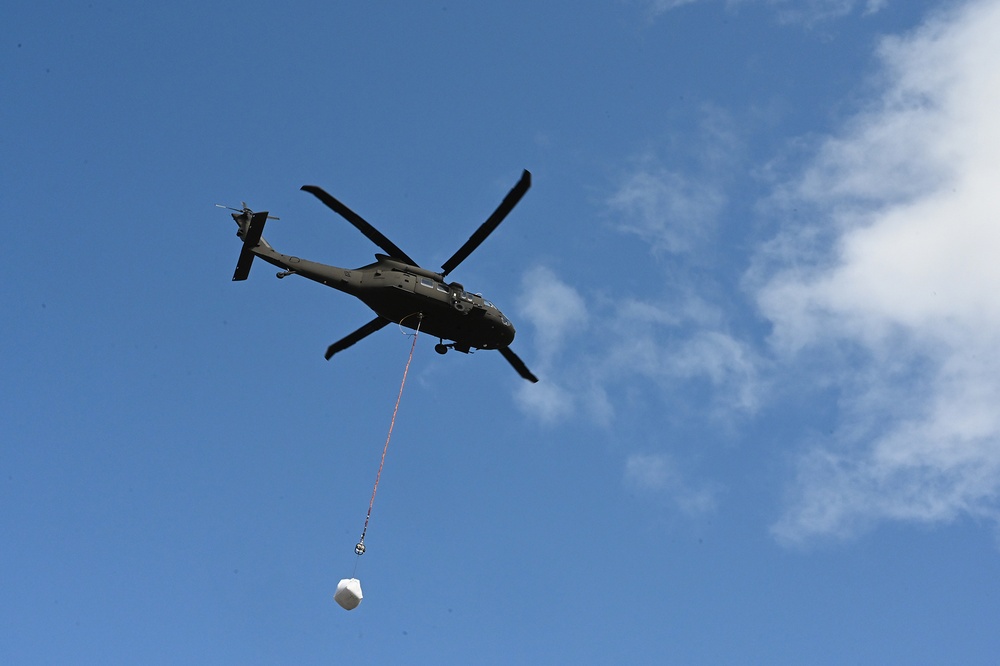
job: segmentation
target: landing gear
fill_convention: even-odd
[[[446,354],[449,349],[453,349],[456,351],[467,354],[470,353],[471,348],[470,345],[464,344],[460,344],[456,342],[446,344],[442,341],[435,345],[434,349],[438,353],[443,355]]]

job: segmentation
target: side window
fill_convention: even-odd
[[[442,283],[438,283],[437,286],[438,291],[440,291],[444,293],[450,293],[450,289],[444,284]]]
[[[433,289],[434,287],[434,282],[432,279],[425,277],[420,277],[420,284],[425,287]]]

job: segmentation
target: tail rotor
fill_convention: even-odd
[[[255,212],[249,208],[245,202],[241,202],[243,208],[237,208],[220,204],[214,204],[219,208],[234,211],[231,215],[239,227],[237,234],[243,241],[243,245],[233,277],[233,281],[239,281],[247,279],[255,255],[254,249],[258,247],[262,241],[262,235],[265,224],[268,219],[281,219],[275,216],[271,216],[267,211]]]
[[[245,201],[241,203],[243,208],[237,208],[217,203],[216,207],[236,212],[240,214],[240,216],[245,215],[249,217],[253,217],[254,211],[248,207]],[[267,219],[280,220],[280,218],[272,215],[268,215]]]

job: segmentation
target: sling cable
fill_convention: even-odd
[[[354,548],[357,558],[355,565],[355,575],[360,558],[365,552],[366,548],[364,543],[380,479],[399,408],[408,373],[413,357],[417,338],[419,333],[423,316],[421,312],[418,316],[419,321],[414,333],[408,358],[404,368],[403,375],[383,449],[366,516],[363,529],[359,541]],[[363,597],[361,592],[360,581],[352,575],[352,579],[341,579],[334,597],[337,602],[347,610],[351,610],[359,605]]]

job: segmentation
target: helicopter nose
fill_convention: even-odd
[[[512,323],[508,321],[505,326],[503,330],[504,346],[509,346],[513,341],[516,335],[516,331]]]

